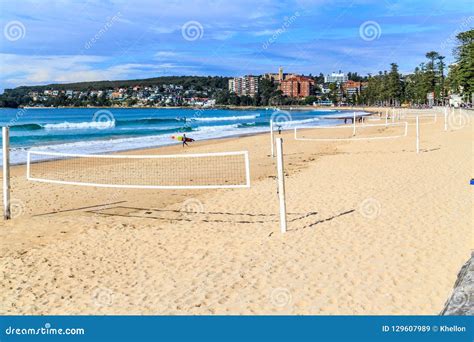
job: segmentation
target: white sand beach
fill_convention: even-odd
[[[178,190],[112,189],[29,182],[25,176],[25,166],[12,167],[12,200],[15,219],[0,222],[0,314],[7,314],[258,314],[426,315],[439,314],[451,292],[458,270],[469,257],[473,246],[473,187],[468,184],[473,175],[473,114],[465,125],[444,130],[443,120],[421,126],[420,154],[415,152],[415,128],[410,124],[407,137],[383,140],[330,142],[294,141],[292,131],[283,131],[288,221],[288,233],[279,232],[275,158],[270,158],[270,134],[197,142],[185,149],[185,153],[236,151],[248,150],[250,155],[251,185],[250,189]],[[184,153],[181,145],[127,153],[159,154]],[[396,128],[377,128],[384,135]],[[48,162],[50,169],[60,166]]]

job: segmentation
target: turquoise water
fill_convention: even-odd
[[[10,142],[12,150],[11,157],[12,163],[23,163],[26,159],[26,150],[31,149],[70,153],[100,153],[141,148],[169,145],[177,143],[171,136],[186,133],[187,136],[200,140],[255,133],[268,131],[271,116],[284,130],[296,126],[306,126],[334,124],[335,120],[328,120],[321,117],[341,115],[340,111],[328,110],[282,111],[262,108],[258,110],[186,109],[135,109],[113,108],[105,109],[91,108],[24,108],[22,109],[0,109],[0,126],[10,126]]]

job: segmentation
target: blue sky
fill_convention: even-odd
[[[280,64],[288,72],[320,74],[340,70],[366,74],[388,69],[391,62],[397,62],[402,72],[409,72],[425,59],[424,54],[432,49],[446,56],[448,62],[452,61],[451,53],[456,33],[474,27],[474,2],[470,0],[431,1],[381,0],[377,1],[363,0],[346,1],[314,0],[275,1],[261,0],[191,0],[187,1],[139,0],[0,0],[0,25],[3,30],[0,40],[0,90],[17,86],[47,83],[142,78],[171,75],[222,75],[226,76],[275,72]]]

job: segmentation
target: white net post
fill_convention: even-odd
[[[354,111],[353,116],[353,136],[357,135],[356,134],[356,114]]]
[[[2,134],[3,140],[2,138],[3,144],[2,148],[3,154],[3,215],[5,220],[11,219],[10,200],[10,176],[9,153],[9,127],[2,127]]]
[[[419,119],[419,115],[417,115],[416,118],[416,153],[419,153],[420,147],[420,141],[419,136],[420,136]]]
[[[271,156],[273,159],[274,155],[274,136],[273,123],[273,119],[270,119],[270,130],[271,146]]]
[[[446,105],[444,108],[444,131],[447,131],[448,127],[447,128],[448,120],[448,109]]]
[[[283,159],[283,149],[282,145],[283,139],[281,138],[276,138],[277,156],[277,173],[278,185],[279,205],[280,223],[280,227],[281,233],[285,233],[287,230],[286,209],[285,190],[284,172]]]

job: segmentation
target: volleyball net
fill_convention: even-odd
[[[40,182],[101,187],[126,188],[161,189],[202,189],[225,188],[244,188],[250,186],[250,177],[248,151],[213,153],[169,155],[128,155],[124,154],[104,155],[92,155],[36,151],[29,151],[27,157],[27,180]]]
[[[304,141],[337,141],[360,140],[376,140],[406,137],[408,132],[408,122],[395,122],[397,123],[375,124],[365,124],[359,125],[355,124],[351,125],[327,126],[316,126],[312,127],[304,126],[294,128],[294,139]]]
[[[420,124],[436,124],[438,117],[438,112],[434,110],[404,110],[399,113],[396,117],[400,120],[406,121],[410,125],[416,125],[416,119],[418,118]]]

